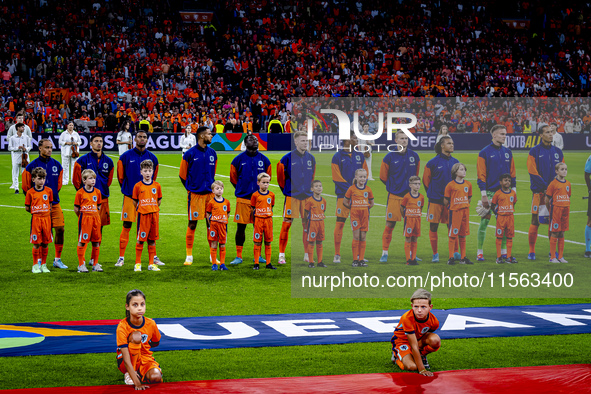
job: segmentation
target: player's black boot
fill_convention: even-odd
[[[308,268],[315,268],[315,267],[314,263],[309,263],[308,266]]]
[[[323,268],[327,267],[323,262],[319,262],[318,264],[317,262],[317,267],[319,267]]]
[[[464,257],[466,258],[460,260],[460,264],[472,265],[474,264],[468,257]]]
[[[517,264],[518,262],[515,257],[511,257],[506,260],[506,263],[513,264]]]
[[[450,258],[447,262],[448,265],[455,265],[456,263],[456,262],[454,258]]]
[[[276,270],[278,268],[274,267],[271,263],[267,264],[266,264],[265,268],[268,269]],[[313,263],[312,264],[313,266]]]
[[[421,355],[421,359],[425,368],[425,369],[430,370],[430,365],[426,357],[427,356]]]
[[[352,263],[352,267],[359,267],[359,262],[358,260],[354,260]]]
[[[259,264],[254,264],[253,270],[259,270]]]
[[[359,260],[358,263],[358,267],[368,267],[368,264],[363,260]]]

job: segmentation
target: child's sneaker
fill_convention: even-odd
[[[284,255],[280,254],[278,260],[278,264],[286,264],[286,260]]]
[[[475,260],[480,261],[485,261],[484,257],[482,253],[478,254],[477,255],[477,259]]]
[[[77,271],[80,273],[87,273],[89,272],[86,266],[86,265],[82,264],[84,265],[79,265]]]
[[[455,260],[461,260],[461,254],[458,252],[454,252],[454,256],[453,254]]]
[[[314,263],[309,263],[308,266],[308,268],[315,268],[315,267]]]
[[[265,268],[268,269],[276,270],[278,268],[274,267],[271,263],[267,264],[266,264]]]
[[[98,263],[97,263],[92,266],[92,270],[96,272],[103,272],[102,266]]]
[[[435,262],[439,262],[439,253],[435,253],[437,254],[434,254],[432,258],[432,262],[437,263]]]
[[[466,258],[460,260],[460,264],[471,265],[475,264],[467,257],[464,257]]]
[[[42,273],[41,266],[40,264],[34,264],[32,267],[32,273]]]
[[[126,372],[124,376],[124,381],[126,385],[131,385],[131,386],[135,385],[133,381],[128,372]]]
[[[136,263],[134,267],[134,271],[137,272],[141,271],[141,263]]]
[[[154,256],[154,264],[158,266],[163,266],[166,264],[160,260],[157,256]]]
[[[226,264],[222,264],[219,266],[219,270],[225,271],[226,270],[230,270],[224,265]]]
[[[148,270],[151,271],[161,271],[155,263],[154,264],[150,264],[148,267]]]
[[[193,261],[193,256],[186,256],[186,258],[184,264],[185,266],[189,266],[192,265]]]
[[[218,269],[218,268],[217,264],[212,264],[212,271],[217,271]]]
[[[317,265],[317,267],[319,267],[323,268],[327,267],[323,262],[319,262]]]
[[[425,355],[421,355],[421,359],[425,368],[425,369],[429,370],[430,369],[430,365]]]
[[[237,257],[229,264],[232,265],[237,265],[242,263],[243,261],[243,259],[239,257]]]
[[[561,258],[557,260],[561,263],[568,263],[568,261],[564,259],[564,257]]]
[[[529,259],[527,260],[536,260],[536,254],[534,253],[529,253],[527,258]]]
[[[386,252],[385,254],[383,253],[379,260],[379,262],[381,262],[386,263],[388,260],[388,255]]]
[[[352,263],[352,267],[359,267],[359,262],[358,260],[354,260]]]
[[[365,260],[359,260],[358,263],[358,267],[368,267],[367,260],[363,259]]]
[[[454,265],[456,264],[456,260],[454,258],[450,258],[447,262],[447,265]]]
[[[53,266],[60,269],[67,269],[68,267],[62,262],[61,258],[56,258],[55,260],[54,258]]]
[[[337,254],[337,255],[334,256],[333,263],[341,263],[341,256]]]
[[[122,267],[124,264],[124,259],[123,257],[119,257],[115,265],[117,267]]]
[[[554,258],[553,258],[548,261],[551,263],[560,263],[560,261],[558,259]]]
[[[259,270],[259,264],[254,264],[253,269],[254,270]]]
[[[518,262],[515,257],[510,257],[505,261],[509,264],[517,264]]]
[[[90,259],[88,263],[88,264],[90,267],[94,266],[94,259]]]
[[[50,271],[47,267],[47,265],[46,264],[42,264],[41,267],[41,271],[44,273],[49,273]]]
[[[496,260],[496,264],[504,264],[505,262],[505,261],[502,257],[498,257]]]

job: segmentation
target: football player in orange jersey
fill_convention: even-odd
[[[91,258],[93,262],[93,271],[103,272],[102,266],[98,262],[101,238],[102,240],[100,211],[102,200],[102,196],[100,191],[94,187],[96,182],[96,173],[90,169],[85,169],[81,174],[83,185],[76,193],[74,205],[74,213],[79,217],[78,226],[78,245],[77,252],[79,264],[78,268],[78,272],[88,273],[89,272],[85,265],[85,254],[88,242],[92,242],[92,249]]]
[[[433,373],[429,371],[430,367],[426,357],[428,354],[439,350],[441,343],[440,337],[434,333],[439,327],[439,321],[431,312],[433,306],[431,303],[431,293],[423,289],[417,289],[413,294],[411,298],[412,309],[404,314],[397,325],[391,339],[392,347],[392,356],[391,361],[397,364],[402,370],[417,371],[422,375],[427,376],[433,376]]]
[[[470,182],[465,180],[466,174],[466,166],[461,163],[455,163],[451,168],[452,181],[447,184],[444,194],[444,205],[449,207],[448,227],[449,245],[449,256],[448,265],[452,265],[456,264],[455,253],[455,248],[459,238],[459,245],[461,253],[461,257],[460,264],[474,264],[466,256],[466,236],[470,234],[469,229],[469,210],[472,194],[472,186]]]
[[[355,177],[353,181],[353,186],[349,187],[344,197],[343,204],[347,209],[350,209],[351,225],[353,232],[353,238],[352,248],[354,260],[352,264],[353,267],[368,267],[364,260],[366,245],[366,236],[369,226],[369,211],[374,205],[374,197],[371,189],[366,185],[367,179],[367,171],[362,168],[355,171]]]
[[[212,270],[229,270],[225,265],[226,250],[225,246],[227,238],[227,229],[228,217],[230,213],[230,204],[228,200],[223,197],[224,185],[222,181],[216,180],[211,186],[214,196],[207,204],[205,210],[205,215],[208,227],[208,240],[210,244],[210,255],[212,263]],[[217,252],[218,244],[220,251],[220,258],[217,262]]]
[[[150,387],[144,384],[162,383],[162,371],[159,364],[154,359],[152,349],[158,346],[161,339],[161,335],[154,320],[144,316],[146,308],[146,298],[142,291],[136,289],[128,292],[126,298],[126,318],[120,321],[116,329],[117,351],[117,362],[119,370],[124,374],[124,380],[127,385],[134,385],[136,390],[143,390]]]
[[[268,190],[271,176],[264,172],[257,175],[257,183],[259,190],[254,193],[251,198],[251,203],[254,228],[254,265],[253,269],[259,270],[259,258],[261,253],[261,249],[263,238],[265,243],[266,269],[277,269],[271,263],[271,243],[273,239],[273,209],[275,201],[275,197],[274,193]]]
[[[405,250],[407,265],[419,265],[416,258],[417,248],[417,240],[420,235],[422,210],[424,206],[424,196],[419,193],[421,182],[420,177],[414,176],[409,177],[409,183],[410,191],[402,199],[400,203],[401,216],[404,220]]]
[[[326,200],[321,196],[323,189],[322,182],[318,180],[313,180],[311,189],[314,194],[305,200],[304,206],[303,225],[306,230],[309,262],[308,267],[314,269],[314,261],[313,256],[314,244],[316,244],[318,267],[327,267],[323,262],[323,242],[325,238],[325,230],[324,223],[326,207],[327,207]]]
[[[517,199],[515,191],[511,189],[512,178],[510,173],[505,173],[500,176],[499,184],[501,188],[495,192],[491,201],[491,206],[493,211],[497,215],[496,230],[496,234],[497,264],[508,263],[513,264],[518,262],[512,255],[512,239],[514,236],[514,209]],[[503,237],[506,237],[506,246],[507,260],[503,259],[502,247]]]
[[[550,213],[550,229],[551,233],[550,240],[550,263],[567,263],[563,256],[564,248],[564,232],[569,230],[570,197],[572,192],[572,187],[570,182],[566,180],[567,172],[567,165],[564,163],[559,163],[555,165],[556,177],[549,185],[546,191],[545,203]],[[556,257],[556,247],[558,243],[558,257]]]
[[[25,205],[26,211],[32,213],[30,242],[34,245],[32,252],[34,260],[34,264],[32,268],[32,273],[50,272],[46,265],[46,261],[48,253],[48,244],[54,241],[51,230],[51,213],[53,197],[52,189],[48,187],[44,186],[47,174],[43,168],[37,167],[31,171],[31,179],[35,186],[26,191]]]

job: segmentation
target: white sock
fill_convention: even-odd
[[[507,250],[505,249],[501,249],[501,253],[502,255],[506,255],[507,254]]]
[[[483,254],[483,250],[482,249],[478,249],[477,252],[477,254]]]
[[[279,253],[279,257],[285,257],[285,253]]]
[[[388,255],[388,251],[387,250],[383,250],[382,252],[382,256],[386,255],[387,256]]]

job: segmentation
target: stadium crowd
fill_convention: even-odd
[[[65,122],[72,119],[96,121],[96,131],[117,131],[126,119],[132,121],[132,130],[144,126],[148,131],[181,132],[189,124],[204,124],[219,132],[266,131],[269,120],[279,121],[272,131],[289,132],[303,122],[291,117],[294,97],[450,97],[589,97],[590,62],[589,5],[519,1],[500,5],[487,0],[471,5],[455,0],[445,2],[400,0],[396,2],[326,1],[290,1],[280,4],[264,0],[249,2],[230,0],[212,5],[216,14],[212,24],[184,24],[173,4],[98,0],[92,4],[79,1],[64,3],[50,0],[28,1],[0,6],[0,28],[4,43],[0,58],[3,85],[0,89],[0,132],[9,129],[17,112],[26,112],[26,122],[33,131],[58,132],[65,129]],[[591,132],[590,108],[576,104],[574,110],[560,110],[553,119],[561,132]],[[456,131],[488,132],[478,126],[485,115],[468,112],[458,106],[445,111],[441,120]],[[511,116],[510,110],[504,120],[509,125],[508,131],[530,131],[524,116]],[[529,29],[515,29],[500,20],[504,17],[529,20]],[[423,131],[438,131],[435,118]]]

